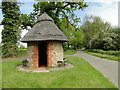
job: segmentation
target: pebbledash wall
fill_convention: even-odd
[[[63,61],[63,53],[62,42],[53,41],[49,41],[48,43],[47,41],[47,53],[46,51],[47,55],[47,67],[56,67],[57,65],[57,61]],[[28,54],[29,58],[28,57],[29,61],[28,59],[29,63],[28,61],[28,66],[32,67],[39,68],[38,64],[39,60],[39,55],[38,57],[39,53],[39,50],[38,52],[39,48],[39,43],[37,42],[29,42],[28,45],[28,52],[29,50]]]

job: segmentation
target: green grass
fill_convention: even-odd
[[[64,51],[64,55],[71,55],[76,53],[76,51],[74,50],[66,50],[68,51]]]
[[[12,57],[2,58],[2,60],[12,59],[19,58],[26,58],[28,55],[28,50],[26,49],[18,49],[17,54],[15,57]],[[2,56],[0,51],[0,53],[1,58]]]
[[[114,51],[112,50],[106,51],[99,49],[87,49],[86,51],[98,53],[103,54],[112,55],[116,56],[120,56],[120,51]]]
[[[17,56],[14,58],[23,58],[27,56],[28,54],[28,50],[26,49],[18,49]],[[64,55],[71,55],[76,53],[76,51],[74,50],[66,50],[68,51],[64,51]],[[1,57],[1,53],[0,55]]]
[[[27,49],[19,49],[17,53],[17,57],[27,56],[28,52]]]
[[[27,56],[28,54],[28,50],[26,49],[18,49],[17,56],[14,58],[23,58]],[[71,55],[76,53],[76,51],[74,50],[66,50],[68,51],[64,51],[64,55]],[[1,57],[1,53],[0,55]]]
[[[96,50],[87,50],[83,51],[94,56],[96,56],[102,58],[108,59],[111,60],[120,61],[120,55],[119,57],[120,52],[116,51],[110,51]],[[102,54],[102,52],[103,52],[103,53]]]
[[[78,57],[68,57],[68,63],[74,64],[75,67],[73,68],[59,71],[55,71],[47,73],[35,73],[25,72],[17,71],[15,67],[21,64],[21,61],[13,61],[3,62],[3,81],[2,79],[3,88],[116,88],[113,84],[106,79],[102,74],[92,67],[89,63],[82,59]]]

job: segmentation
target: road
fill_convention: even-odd
[[[115,85],[118,87],[118,61],[116,61],[104,59],[94,56],[88,54],[83,52],[84,51],[77,51],[77,53],[71,56],[80,57],[84,59],[88,62],[96,69],[102,73],[107,79],[108,77],[108,81],[109,80]],[[120,61],[119,64],[120,66]]]

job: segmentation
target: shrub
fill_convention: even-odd
[[[98,53],[111,55],[120,56],[120,51],[116,51],[110,50],[111,51],[106,51],[99,49],[90,49],[86,51]]]

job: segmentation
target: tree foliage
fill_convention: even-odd
[[[59,28],[60,26],[60,22],[59,24],[60,18],[66,17],[65,18],[69,20],[69,22],[76,26],[76,23],[79,22],[79,19],[74,13],[75,10],[79,10],[84,8],[88,6],[85,2],[38,2],[34,4],[33,7],[34,7],[33,12],[30,13],[32,14],[27,15],[27,17],[25,21],[25,18],[24,17],[25,22],[23,20],[23,25],[25,29],[27,26],[34,27],[32,26],[36,23],[38,16],[39,16],[44,12],[45,12],[54,19],[55,23]],[[23,18],[24,16],[26,17],[26,15],[23,14]]]
[[[3,0],[2,3],[2,11],[4,19],[3,18],[2,25],[4,25],[4,29],[2,31],[2,51],[3,57],[12,57],[16,56],[17,50],[17,42],[19,38],[19,32],[18,30],[20,25],[20,21],[19,16],[20,16],[19,7],[17,3],[18,2],[14,0],[14,2],[6,2]]]
[[[60,22],[61,25],[60,26],[61,29],[68,38],[69,40],[70,41],[64,44],[64,48],[65,50],[72,49],[76,50],[79,49],[83,47],[83,37],[84,37],[82,32],[80,28],[76,30],[76,28],[74,26],[70,24],[66,18],[63,18]]]
[[[117,47],[118,44],[116,40],[118,36],[116,32],[115,34],[115,29],[117,33],[118,31],[116,29],[111,26],[108,22],[104,22],[100,17],[94,16],[88,16],[84,18],[86,19],[85,20],[82,26],[81,27],[83,31],[84,35],[84,39],[85,47],[91,49],[105,49],[103,50],[117,49],[118,45]]]
[[[112,42],[112,49],[115,50],[120,50],[120,27],[113,27],[111,31],[112,35],[111,39],[112,38],[113,39]]]

